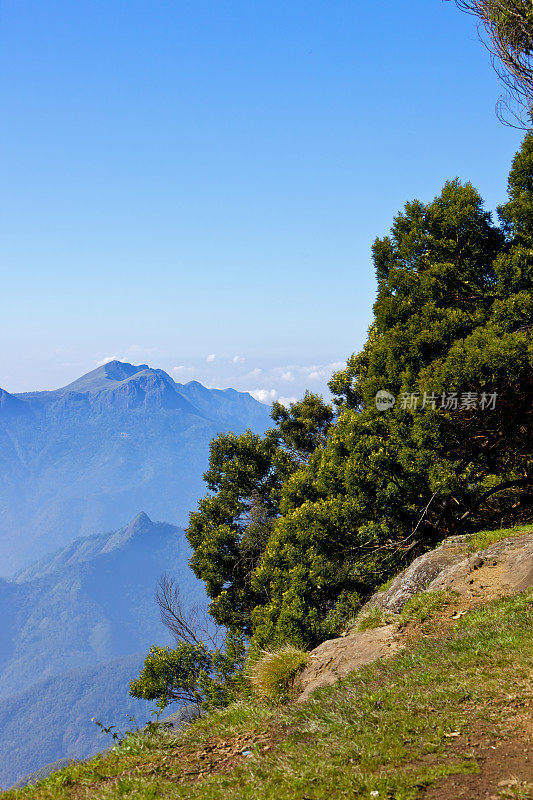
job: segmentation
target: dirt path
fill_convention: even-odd
[[[474,732],[462,743],[455,743],[450,746],[449,756],[461,756],[468,752],[474,754],[480,770],[479,773],[451,775],[436,781],[433,785],[423,796],[424,800],[456,800],[460,798],[467,800],[505,800],[506,798],[518,800],[533,800],[533,734],[531,717],[526,723],[528,729],[524,731],[524,720],[521,724],[521,729],[512,731],[504,738],[496,737],[486,733]]]

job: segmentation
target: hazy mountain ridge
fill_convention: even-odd
[[[36,682],[65,672],[145,650],[154,642],[167,639],[153,598],[159,576],[167,570],[177,580],[185,606],[205,602],[205,591],[188,566],[190,551],[183,531],[171,525],[153,522],[144,514],[140,514],[131,524],[117,532],[78,540],[20,573],[15,582],[1,581],[0,586],[0,615],[4,621],[0,638],[0,697],[6,697],[23,691]]]
[[[203,480],[211,439],[221,431],[263,430],[270,425],[269,408],[234,390],[210,390],[195,382],[179,385],[163,371],[113,361],[56,391],[11,394],[0,389],[0,576],[0,594],[0,784],[6,786],[44,763],[66,756],[83,757],[107,745],[90,716],[101,718],[103,723],[127,726],[126,713],[148,713],[148,704],[128,698],[128,682],[135,677],[150,645],[169,642],[153,596],[160,574],[167,571],[178,581],[184,605],[206,603],[205,590],[187,565],[191,553],[183,529],[172,524],[152,522],[149,517],[185,523],[198,498],[206,492]],[[135,517],[129,525],[122,527],[124,520]]]
[[[108,742],[90,718],[94,716],[104,723],[130,727],[125,714],[135,714],[140,722],[148,719],[153,705],[128,697],[129,681],[137,675],[149,645],[169,643],[167,632],[160,621],[154,594],[159,577],[167,570],[176,581],[185,607],[206,603],[204,585],[195,578],[188,564],[190,549],[183,530],[169,524],[152,522],[145,513],[140,513],[130,524],[114,532],[81,538],[23,570],[12,580],[0,580],[0,785],[7,786],[23,775],[50,761],[66,756],[81,758],[105,747]]]
[[[110,735],[104,735],[91,718],[99,720],[106,726],[114,725],[121,731],[131,728],[132,724],[128,717],[134,716],[137,724],[141,725],[149,720],[153,704],[128,697],[128,682],[139,670],[143,661],[143,654],[133,654],[102,664],[79,669],[41,681],[16,696],[0,699],[0,787],[7,788],[21,777],[52,761],[65,757],[84,758],[105,749],[113,743]]]
[[[7,402],[18,405],[23,402],[33,409],[66,402],[86,403],[89,408],[98,408],[109,406],[132,408],[147,402],[149,406],[181,410],[192,415],[209,418],[222,412],[230,418],[246,409],[252,416],[261,416],[261,405],[248,394],[231,389],[208,389],[195,380],[182,385],[176,382],[163,370],[150,368],[146,363],[138,366],[116,361],[105,364],[58,390],[9,394],[0,389],[0,400],[5,393]],[[95,404],[97,397],[100,402]]]
[[[11,575],[33,561],[80,536],[117,528],[143,507],[151,516],[183,526],[205,490],[201,475],[206,470],[210,440],[220,432],[264,431],[270,425],[269,408],[255,401],[248,393],[209,389],[194,381],[180,385],[162,370],[113,361],[100,367],[59,390],[11,395],[0,390],[0,575]]]
[[[149,534],[154,540],[156,532],[168,532],[172,534],[180,530],[166,523],[153,523],[143,511],[127,526],[119,530],[86,537],[81,537],[65,547],[39,560],[29,567],[22,570],[13,577],[16,582],[21,583],[43,577],[66,567],[72,567],[113,551],[130,543],[137,538]]]

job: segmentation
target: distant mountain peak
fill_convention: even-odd
[[[14,578],[17,583],[23,583],[38,577],[42,577],[65,567],[72,568],[76,565],[93,560],[99,556],[117,551],[126,551],[137,545],[145,546],[142,541],[147,539],[147,546],[151,547],[153,542],[172,535],[180,535],[182,530],[167,523],[154,523],[145,512],[140,512],[129,524],[113,532],[102,533],[86,537],[81,537],[43,558],[17,573]],[[0,577],[0,589],[2,579]]]
[[[119,531],[117,533],[122,540],[128,540],[138,535],[146,533],[152,530],[157,523],[154,523],[144,511],[141,511],[129,524]]]
[[[152,521],[147,514],[143,510],[134,519],[131,524],[133,526],[139,526],[148,524],[152,524]]]
[[[101,367],[110,378],[114,380],[124,380],[139,372],[151,369],[147,364],[143,364],[136,366],[126,362],[122,362],[118,360],[114,360],[106,363]]]
[[[141,511],[128,525],[112,534],[102,548],[101,553],[110,552],[120,547],[124,547],[128,543],[134,540],[147,535],[154,534],[161,527],[160,524],[153,522],[144,511]]]
[[[136,366],[125,362],[111,361],[93,370],[54,394],[62,398],[68,398],[72,395],[86,395],[91,403],[97,407],[128,409],[144,406],[152,410],[159,408],[169,410],[179,410],[183,413],[194,416],[203,416],[202,412],[193,406],[181,393],[178,386],[164,370],[152,368],[145,364]]]
[[[129,363],[113,360],[102,365],[82,376],[73,382],[64,387],[63,391],[82,392],[96,392],[113,388],[136,375],[143,372],[150,371],[149,365],[143,364],[136,366]]]
[[[15,396],[0,388],[0,412],[11,413],[24,413],[27,409],[24,403]]]
[[[115,360],[104,364],[65,387],[47,391],[16,394],[0,393],[0,461],[1,465],[0,494],[0,575],[10,576],[77,538],[98,531],[115,531],[123,522],[133,520],[142,508],[148,510],[153,520],[166,520],[183,524],[206,490],[202,478],[208,462],[210,441],[218,434],[231,431],[237,435],[249,429],[262,434],[270,425],[269,408],[258,403],[248,393],[207,388],[196,380],[181,386],[163,370]],[[158,524],[141,515],[128,531],[140,548],[158,537]],[[81,544],[74,551],[60,558],[79,558]],[[124,533],[114,540],[118,548],[126,541]],[[84,543],[90,553],[96,543]]]

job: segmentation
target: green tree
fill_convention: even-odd
[[[175,648],[152,646],[146,658],[139,677],[130,683],[130,696],[155,701],[161,710],[173,702],[189,703],[194,702],[200,704],[203,700],[202,686],[212,669],[212,656],[203,644],[195,645],[181,641]]]
[[[250,613],[255,606],[268,601],[267,589],[256,580],[253,586],[251,580],[279,514],[280,493],[285,481],[307,461],[314,449],[326,440],[326,433],[333,420],[333,410],[316,395],[307,392],[303,399],[286,409],[279,403],[274,403],[272,416],[275,426],[262,436],[247,432],[241,435],[221,434],[211,442],[209,468],[204,477],[210,493],[199,502],[197,511],[191,514],[187,535],[193,550],[191,565],[197,576],[205,582],[208,594],[211,599],[210,612],[216,621],[230,629],[249,634],[251,630]]]
[[[385,575],[407,559],[451,533],[532,518],[532,381],[533,139],[529,134],[514,162],[509,182],[510,202],[500,209],[501,228],[495,226],[472,185],[451,181],[431,204],[409,203],[394,221],[390,236],[376,240],[373,250],[378,286],[373,322],[366,345],[330,383],[341,415],[330,430],[325,445],[314,452],[307,463],[285,481],[280,498],[280,513],[254,576],[257,586],[267,587],[268,601],[256,605],[251,615],[255,646],[287,641],[309,647],[331,633],[328,622],[340,601],[372,591]],[[375,395],[386,389],[398,398],[393,410],[377,410]]]
[[[173,702],[186,703],[194,703],[207,709],[224,707],[246,693],[246,683],[243,677],[243,671],[245,656],[245,644],[242,636],[227,634],[223,647],[212,650],[203,644],[194,644],[182,641],[174,647],[151,647],[139,676],[130,683],[130,696],[157,701],[157,706],[162,710]]]
[[[162,621],[175,639],[175,647],[153,646],[146,657],[143,667],[138,677],[130,683],[130,694],[135,697],[156,701],[161,710],[172,702],[195,703],[206,708],[223,707],[245,693],[247,684],[243,676],[245,653],[245,644],[243,635],[227,632],[221,647],[222,632],[218,626],[214,626],[203,609],[193,608],[185,610],[180,600],[179,589],[171,577],[165,574],[160,579],[156,595]]]

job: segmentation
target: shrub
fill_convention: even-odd
[[[265,650],[248,668],[248,672],[253,689],[260,697],[277,702],[282,702],[289,699],[293,685],[294,679],[306,665],[308,660],[308,654],[292,645],[287,645],[281,648],[270,651]]]
[[[130,696],[157,701],[158,708],[162,710],[172,702],[196,703],[206,709],[226,706],[246,694],[246,682],[243,676],[245,649],[243,637],[235,634],[227,633],[223,648],[209,649],[202,643],[195,645],[189,642],[179,642],[175,648],[152,646],[146,658],[138,678],[130,682]]]
[[[324,634],[334,637],[338,635],[348,627],[349,623],[353,620],[361,605],[360,595],[356,592],[346,593],[348,592],[342,592],[334,607],[329,611],[324,620]]]

